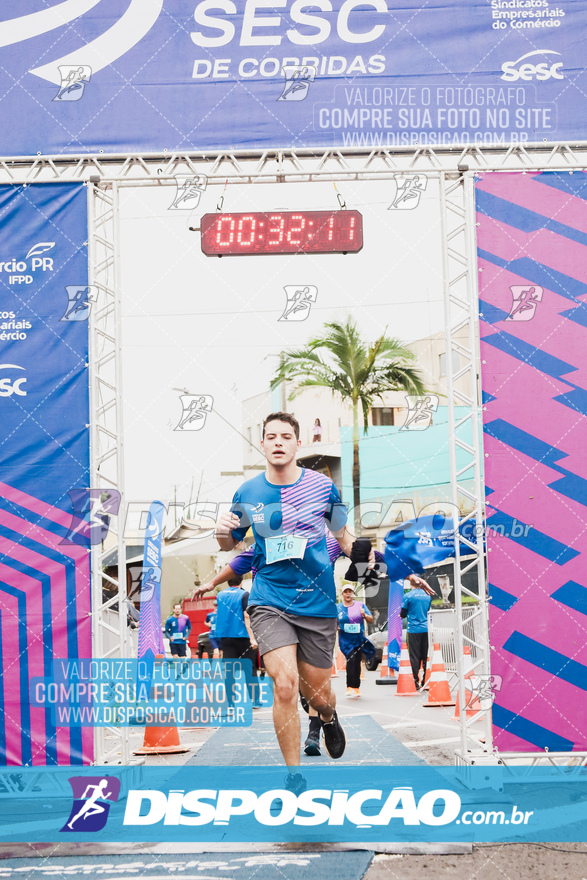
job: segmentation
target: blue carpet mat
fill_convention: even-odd
[[[114,876],[120,880],[160,877],[177,877],[186,880],[225,880],[234,876],[241,880],[308,880],[308,877],[333,878],[337,880],[361,880],[373,857],[373,852],[365,851],[318,853],[267,853],[155,854],[109,855],[68,857],[58,856],[0,860],[2,877],[8,880],[42,880],[46,877],[92,877]]]
[[[347,736],[347,745],[343,758],[333,761],[327,754],[321,744],[322,755],[318,757],[308,757],[303,754],[303,745],[308,729],[307,716],[302,717],[302,749],[301,766],[322,764],[351,765],[369,764],[408,765],[419,765],[426,766],[426,762],[388,733],[369,715],[341,719]],[[233,765],[238,766],[259,765],[281,765],[283,762],[271,718],[258,719],[258,715],[250,728],[221,728],[211,736],[189,760],[186,765]]]

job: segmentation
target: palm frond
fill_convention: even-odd
[[[414,366],[415,356],[405,344],[396,338],[386,336],[387,329],[372,343],[366,343],[361,337],[355,321],[349,316],[345,322],[335,321],[325,323],[323,335],[311,338],[304,348],[283,351],[280,365],[271,383],[272,390],[282,382],[292,383],[294,387],[289,393],[293,398],[304,388],[328,387],[336,395],[349,404],[361,403],[364,427],[368,427],[368,415],[374,399],[381,399],[386,392],[403,390],[410,394],[423,394],[426,390],[420,371]]]

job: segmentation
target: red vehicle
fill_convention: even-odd
[[[192,626],[189,638],[189,644],[192,658],[199,657],[198,646],[198,636],[203,633],[207,634],[209,629],[205,624],[206,617],[214,608],[213,600],[214,596],[203,598],[194,601],[185,599],[182,604],[183,613],[187,615],[190,620]]]

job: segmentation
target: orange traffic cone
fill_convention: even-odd
[[[433,654],[434,654],[432,645],[429,645],[429,651],[427,661],[426,671],[424,683],[421,690],[429,690],[429,682],[431,675],[432,668],[433,662]]]
[[[397,679],[394,674],[390,672],[388,664],[388,646],[386,643],[383,649],[382,660],[380,670],[380,675],[376,682],[377,685],[391,685],[397,683]]]
[[[388,659],[387,642],[383,647],[383,655],[381,658],[381,667],[379,670],[379,678],[375,679],[375,684],[394,684],[395,680],[390,677],[389,672]]]
[[[404,642],[401,649],[400,664],[396,696],[411,696],[419,693],[416,689],[407,647],[406,643]]]
[[[336,657],[336,664],[338,671],[342,671],[346,669],[346,659],[344,655],[340,649],[339,650]]]
[[[182,746],[180,742],[178,728],[176,727],[145,727],[144,739],[143,746],[139,749],[132,752],[137,755],[185,753],[192,748],[189,746]],[[155,656],[156,660],[164,659],[164,654],[159,654]]]
[[[138,755],[149,755],[183,753],[189,751],[191,747],[181,745],[177,727],[145,727],[144,742],[142,748],[134,751],[133,754]]]
[[[434,644],[433,651],[432,669],[429,684],[429,691],[428,702],[422,704],[426,707],[439,706],[452,706],[456,703],[452,700],[441,650],[439,644]]]
[[[467,717],[472,717],[482,710],[478,698],[470,700],[469,696],[472,692],[471,688],[467,688],[467,680],[471,679],[474,675],[474,670],[470,647],[468,646],[463,646],[464,664],[465,691],[467,698],[466,713]],[[460,717],[459,692],[457,688],[457,695],[454,720],[458,720]]]
[[[335,678],[339,677],[335,656],[333,658],[331,673],[331,678]]]

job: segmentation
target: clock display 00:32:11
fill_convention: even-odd
[[[311,253],[321,254],[332,253],[356,253],[363,248],[363,228],[362,215],[356,210],[325,211],[263,212],[205,214],[201,220],[201,251],[208,256],[286,254]]]

